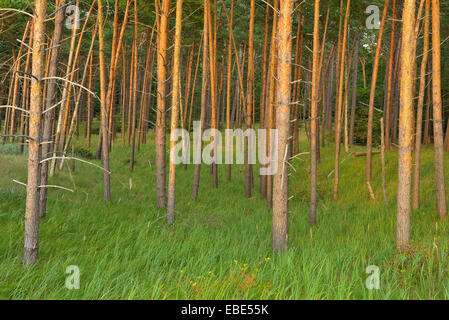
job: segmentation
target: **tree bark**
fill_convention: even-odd
[[[28,170],[25,223],[24,256],[24,265],[30,265],[36,264],[38,260],[39,240],[39,201],[40,179],[40,166],[41,120],[43,97],[43,85],[42,78],[44,74],[45,24],[47,4],[47,0],[36,0],[34,13],[33,28],[34,39],[33,44],[32,71],[33,76],[31,82],[30,110],[29,141]]]
[[[168,28],[170,9],[170,0],[163,0],[160,15],[160,19],[158,31],[158,52],[157,65],[158,69],[157,76],[158,79],[157,84],[157,114],[155,135],[156,153],[156,175],[157,207],[162,208],[166,207],[166,123],[166,93],[167,71],[167,54]]]
[[[420,202],[420,176],[421,154],[422,136],[423,114],[424,98],[425,94],[426,80],[426,71],[428,60],[429,42],[430,20],[430,0],[426,0],[425,14],[424,35],[423,53],[423,57],[421,65],[420,80],[420,84],[417,113],[416,124],[415,153],[414,179],[413,184],[413,209],[416,210],[419,208]]]
[[[443,220],[447,215],[446,192],[445,187],[444,153],[443,130],[442,105],[441,94],[441,71],[440,24],[440,7],[439,0],[432,0],[432,75],[433,97],[434,140],[435,154],[435,170],[436,198],[437,210],[439,218]]]
[[[110,183],[109,160],[109,145],[107,131],[108,120],[106,100],[106,72],[105,68],[104,47],[104,31],[103,27],[104,23],[103,16],[103,7],[102,0],[98,0],[98,20],[99,42],[99,46],[100,52],[99,51],[100,66],[100,88],[101,110],[101,128],[104,134],[102,136],[102,155],[104,170],[104,201],[110,201],[111,197]]]
[[[397,249],[401,251],[407,251],[410,243],[410,229],[411,193],[412,157],[413,131],[413,81],[414,49],[412,45],[414,40],[415,8],[415,0],[404,0],[403,21],[402,46],[400,89],[399,150],[398,189],[397,234]]]
[[[278,71],[277,94],[276,124],[279,132],[278,143],[278,169],[274,177],[274,188],[276,191],[273,195],[273,251],[279,252],[287,249],[288,235],[288,171],[287,157],[288,153],[289,137],[291,94],[291,51],[292,9],[293,1],[289,0],[281,0],[279,14],[278,35]]]
[[[177,142],[176,132],[178,126],[179,108],[180,84],[180,58],[182,34],[182,12],[183,0],[177,0],[176,5],[176,16],[175,39],[173,66],[173,86],[172,95],[171,118],[171,127],[170,150],[169,177],[168,193],[167,218],[169,224],[173,224],[175,220],[175,195],[176,173],[176,164],[175,160],[176,156],[176,146]]]

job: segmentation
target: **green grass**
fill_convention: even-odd
[[[371,202],[364,180],[365,158],[350,158],[341,165],[340,199],[336,203],[332,199],[333,178],[326,178],[333,168],[333,153],[331,147],[323,149],[319,181],[318,225],[312,229],[308,225],[309,203],[309,160],[307,154],[295,160],[291,176],[290,227],[288,252],[274,255],[271,249],[271,215],[258,195],[258,177],[251,200],[244,197],[244,172],[242,166],[233,166],[232,183],[225,180],[225,166],[219,168],[220,188],[214,191],[209,168],[203,167],[198,201],[190,200],[193,168],[177,168],[176,224],[168,227],[164,218],[165,210],[155,208],[154,145],[143,146],[138,154],[134,174],[128,171],[128,148],[122,148],[118,139],[111,156],[112,184],[112,201],[106,204],[102,199],[102,171],[78,162],[74,173],[69,174],[70,163],[49,182],[76,190],[74,194],[52,188],[49,193],[48,214],[40,223],[40,259],[38,265],[28,268],[22,266],[25,198],[25,189],[11,180],[26,181],[26,157],[0,153],[0,298],[7,299],[438,299],[449,299],[448,221],[440,222],[436,218],[433,174],[433,150],[426,148],[423,153],[422,182],[422,208],[412,214],[412,247],[408,255],[398,255],[395,251],[397,158],[395,151],[387,154],[389,207],[385,206],[382,199],[380,157],[374,157],[373,186],[377,200]],[[81,273],[81,290],[69,290],[65,288],[66,268],[70,265],[79,265]],[[381,289],[372,291],[365,288],[366,268],[371,265],[379,266],[381,273]],[[302,149],[308,147],[303,140]]]

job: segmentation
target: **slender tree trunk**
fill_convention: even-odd
[[[100,76],[101,110],[101,128],[103,133],[107,133],[107,127],[108,121],[107,117],[106,92],[106,72],[105,68],[104,47],[104,32],[103,28],[104,24],[103,15],[103,7],[102,0],[98,0],[98,13],[99,45],[100,52],[99,56],[100,60]],[[109,159],[109,147],[108,136],[107,134],[103,134],[102,139],[102,155],[104,170],[104,200],[110,201],[111,197],[110,184]]]
[[[263,129],[266,127],[265,120],[265,110],[267,93],[267,68],[268,70],[267,61],[268,42],[269,30],[269,21],[270,7],[268,2],[266,6],[264,37],[263,47],[262,62],[261,86],[260,107],[260,128]],[[260,198],[265,200],[266,196],[266,176],[260,175]],[[229,106],[230,104],[230,88],[228,93],[229,97]],[[230,173],[230,169],[228,167],[228,174]],[[230,81],[228,83],[230,86]]]
[[[358,37],[356,34],[355,46],[353,60],[354,65],[353,68],[352,89],[351,110],[350,125],[349,138],[349,142],[350,146],[353,146],[354,142],[354,130],[356,113],[357,97],[357,90],[358,74],[359,52],[359,42]]]
[[[376,89],[377,79],[379,66],[380,56],[382,45],[382,41],[387,13],[388,12],[389,0],[386,0],[385,3],[377,42],[376,53],[374,61],[372,78],[370,96],[368,116],[367,148],[366,175],[366,179],[368,187],[371,191],[372,162],[372,151],[373,129],[374,109]]]
[[[278,15],[277,11],[279,7],[279,0],[274,0],[273,21],[271,44],[270,50],[269,75],[269,90],[267,102],[266,113],[265,117],[267,124],[267,151],[268,155],[271,155],[272,143],[273,143],[270,138],[271,136],[271,130],[276,128],[274,127],[275,123],[275,110],[276,98],[275,93],[276,79],[277,53],[277,43]],[[266,176],[267,200],[267,209],[271,210],[273,206],[273,177],[269,175]]]
[[[423,114],[424,98],[425,94],[426,80],[426,70],[428,62],[429,41],[430,21],[430,0],[426,0],[425,15],[424,34],[423,57],[421,65],[420,84],[416,125],[415,152],[414,180],[413,183],[413,209],[416,210],[419,208],[420,188],[420,174],[421,154],[422,136]]]
[[[228,59],[227,66],[228,64],[227,80],[226,115],[226,127],[228,131],[226,136],[227,150],[232,150],[229,148],[233,148],[233,144],[229,144],[231,139],[230,140],[231,118],[231,92],[232,70],[232,38],[233,34],[234,14],[234,0],[231,0],[231,9],[229,29],[228,52]],[[227,178],[229,182],[231,179],[231,159],[232,155],[231,152],[228,152],[227,164]],[[262,91],[264,90],[264,86],[262,83]]]
[[[173,64],[173,84],[172,97],[171,120],[170,156],[168,193],[167,218],[169,224],[173,224],[175,219],[175,195],[176,173],[176,150],[177,138],[176,131],[178,126],[179,108],[180,84],[180,57],[182,33],[182,12],[183,0],[177,0],[176,4],[176,18],[175,41]]]
[[[33,44],[32,71],[30,106],[29,145],[28,168],[27,191],[26,202],[25,225],[24,256],[24,265],[31,265],[36,264],[38,260],[39,238],[39,200],[40,178],[40,161],[41,125],[40,127],[43,98],[43,85],[42,78],[44,74],[44,63],[45,25],[47,2],[46,0],[36,0],[34,13],[33,28],[34,39]]]
[[[440,7],[439,0],[432,0],[432,74],[433,96],[434,141],[435,153],[435,169],[436,197],[437,211],[440,219],[444,219],[447,215],[446,193],[445,186],[444,153],[443,130],[442,104],[441,95],[441,71],[440,60],[441,56],[440,39]]]
[[[252,115],[253,95],[254,73],[254,31],[255,9],[255,0],[251,0],[250,11],[249,43],[248,52],[248,76],[247,89],[246,118],[246,128],[250,129],[252,125]],[[251,198],[252,184],[251,178],[252,176],[252,166],[250,162],[252,150],[251,147],[251,138],[249,135],[246,140],[245,160],[246,164],[245,173],[245,198]]]
[[[395,36],[396,26],[395,22],[396,16],[396,0],[393,0],[392,26],[391,29],[390,53],[389,60],[388,72],[387,89],[387,96],[385,112],[385,146],[386,150],[390,150],[390,127],[391,119],[390,121],[391,109],[391,99],[393,83],[393,68],[394,58]]]
[[[161,208],[166,207],[166,132],[166,122],[165,118],[166,114],[166,93],[167,71],[167,54],[168,28],[170,9],[170,0],[163,0],[160,15],[160,19],[158,29],[158,54],[157,63],[158,69],[157,76],[158,80],[157,97],[157,114],[155,135],[156,153],[156,177],[157,207]]]
[[[334,175],[334,200],[338,199],[339,172],[339,165],[341,137],[341,122],[343,102],[342,98],[343,98],[344,73],[345,59],[345,52],[344,48],[346,47],[347,35],[348,24],[350,7],[351,0],[347,0],[347,4],[346,11],[344,27],[343,32],[343,36],[341,56],[339,60],[340,64],[339,78],[338,83],[339,87],[338,92],[338,97],[335,120],[335,160],[334,164],[335,168]]]
[[[289,0],[281,0],[280,7],[278,30],[278,70],[277,97],[276,124],[279,132],[278,145],[278,169],[274,177],[274,187],[276,191],[273,195],[273,251],[279,252],[287,249],[288,235],[288,170],[287,158],[288,154],[291,98],[291,89],[290,85],[291,79],[291,50],[292,12],[293,1]]]
[[[319,20],[320,14],[319,10],[320,4],[320,0],[315,0],[314,13],[313,49],[313,59],[312,82],[311,120],[311,192],[310,215],[309,223],[312,225],[316,225],[317,195],[317,152],[319,147],[318,136],[318,118],[319,114],[318,109],[319,97],[320,69],[319,63],[320,53],[319,24]]]
[[[401,92],[400,97],[399,152],[398,187],[397,237],[397,249],[403,251],[407,251],[410,243],[410,229],[411,193],[412,157],[413,131],[413,87],[412,89],[413,81],[414,52],[413,45],[415,17],[415,0],[404,0],[403,21],[402,44],[401,74],[400,87]]]
[[[60,46],[63,30],[64,10],[59,9],[56,14],[54,31],[52,40],[53,48],[51,51],[51,55],[50,59],[48,77],[55,77],[57,74],[57,68],[60,55]],[[52,124],[54,121],[53,112],[49,111],[44,113],[43,118],[42,141],[45,142],[42,146],[42,158],[43,160],[48,158],[51,145],[50,143],[52,130]],[[55,104],[56,98],[57,80],[49,80],[47,83],[47,88],[45,100],[45,110],[49,109]],[[47,188],[40,188],[40,215],[42,216],[46,214],[47,194]],[[40,177],[42,185],[46,185],[48,178],[49,161],[42,162],[41,171],[41,177]],[[66,0],[59,0],[58,8],[61,8],[65,6]]]
[[[205,7],[204,13],[203,36],[203,55],[202,78],[201,108],[200,115],[200,119],[198,131],[199,137],[197,137],[197,144],[193,147],[197,157],[195,163],[193,183],[191,198],[196,201],[198,195],[200,179],[201,165],[202,143],[202,137],[205,126],[206,119],[207,97],[207,92],[209,81],[209,55],[208,34],[209,30],[208,23],[208,18],[207,16],[208,12]],[[195,136],[194,139],[195,142]]]
[[[132,103],[133,109],[132,114],[131,137],[130,165],[130,170],[133,171],[134,167],[135,150],[136,138],[136,130],[137,108],[137,90],[138,82],[137,84],[138,64],[138,17],[137,4],[137,0],[134,0],[134,52],[134,68],[132,73],[133,75],[133,90],[132,99],[133,99]]]

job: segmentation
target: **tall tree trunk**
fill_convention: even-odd
[[[415,0],[404,0],[403,21],[402,44],[401,74],[400,83],[400,112],[399,135],[399,158],[398,181],[398,200],[397,223],[397,249],[403,251],[407,251],[410,243],[410,229],[411,193],[412,157],[413,131],[413,82],[414,50],[413,46],[415,17]]]
[[[371,85],[368,118],[367,145],[366,175],[366,179],[369,190],[371,190],[371,186],[372,166],[372,150],[373,130],[374,108],[376,93],[376,88],[379,65],[380,56],[382,45],[382,41],[387,13],[388,12],[389,0],[386,0],[385,3],[378,38],[375,57],[374,61],[372,79]]]
[[[63,9],[58,9],[65,7],[66,0],[59,0],[58,8],[55,18],[55,24],[52,41],[53,47],[51,50],[51,55],[50,59],[48,77],[55,77],[57,74],[57,69],[60,52],[60,46],[63,30],[63,22],[65,17]],[[42,158],[43,160],[48,158],[51,145],[50,143],[52,130],[52,123],[54,122],[53,111],[44,112],[43,118],[42,141],[45,142],[42,146]],[[47,88],[45,100],[45,110],[50,109],[55,103],[56,98],[57,80],[49,80],[47,83]],[[47,188],[43,187],[40,191],[40,215],[42,216],[46,214],[47,194]],[[40,177],[42,185],[46,185],[48,178],[49,161],[42,162],[41,171],[41,177]]]
[[[357,97],[357,90],[358,74],[359,52],[359,40],[357,35],[356,34],[355,46],[353,60],[354,65],[353,66],[352,90],[351,108],[350,127],[349,138],[349,142],[350,146],[353,146],[354,142],[354,129],[356,113]]]
[[[226,143],[230,143],[231,116],[231,92],[232,86],[231,88],[232,74],[232,38],[233,34],[234,14],[234,0],[231,0],[231,8],[229,28],[228,52],[228,60],[227,64],[228,68],[227,75],[227,80],[226,115],[226,129],[228,130],[226,138]],[[231,156],[232,158],[231,152],[228,152],[227,165],[227,178],[230,182],[231,178]],[[229,144],[225,147],[230,151],[231,145],[233,149],[233,144]],[[264,87],[262,83],[262,92]]]
[[[103,133],[107,132],[108,117],[107,113],[106,96],[106,77],[105,62],[104,53],[105,49],[104,44],[104,32],[103,7],[102,0],[98,0],[98,13],[99,45],[100,53],[99,51],[100,67],[100,88],[101,110],[101,128]],[[110,201],[111,197],[110,183],[109,160],[109,150],[108,135],[104,133],[102,137],[102,155],[104,170],[104,200]]]
[[[291,98],[291,89],[290,85],[291,79],[291,42],[292,20],[292,9],[293,1],[289,0],[281,0],[279,13],[278,36],[278,70],[277,97],[276,124],[279,132],[278,143],[278,169],[274,177],[274,187],[276,191],[273,195],[273,248],[276,253],[287,249],[288,238],[288,171],[287,156],[288,154]]]
[[[275,121],[275,112],[276,96],[275,96],[277,56],[277,45],[276,41],[277,37],[279,0],[274,0],[273,11],[273,23],[271,41],[270,51],[269,74],[269,91],[268,95],[265,119],[266,123],[267,133],[267,152],[269,156],[271,154],[272,144],[270,140],[271,134],[271,130],[274,129]],[[269,175],[266,176],[267,200],[267,209],[271,211],[273,204],[273,177]]]
[[[42,78],[44,74],[45,24],[47,4],[47,0],[36,0],[34,13],[33,28],[34,39],[33,44],[32,71],[30,106],[29,144],[28,167],[27,191],[26,202],[25,225],[24,256],[24,265],[30,265],[36,264],[38,260],[39,238],[39,200],[40,178],[40,168],[41,118],[43,99],[43,85]]]
[[[209,30],[208,23],[208,18],[207,16],[208,12],[205,7],[204,13],[203,32],[203,55],[202,78],[201,107],[200,114],[200,126],[198,131],[199,137],[197,137],[197,144],[193,146],[195,154],[196,150],[196,155],[194,172],[193,183],[191,198],[194,200],[196,200],[198,196],[201,168],[202,141],[202,137],[205,126],[206,119],[207,97],[207,92],[209,81],[209,55],[208,34]],[[195,136],[194,139],[195,142]]]
[[[156,153],[156,175],[157,207],[162,208],[166,206],[166,132],[165,134],[166,126],[166,93],[167,71],[167,54],[168,28],[170,9],[170,0],[163,0],[160,15],[160,20],[158,26],[158,52],[157,65],[158,69],[157,76],[158,81],[157,90],[157,114],[155,135]]]
[[[413,193],[413,209],[416,210],[419,208],[420,188],[420,174],[421,154],[422,136],[423,114],[424,98],[425,94],[426,80],[426,71],[428,60],[429,42],[430,20],[430,0],[426,0],[425,15],[424,34],[423,57],[421,65],[420,84],[416,125],[415,152],[415,165],[414,170]]]
[[[254,31],[255,9],[255,0],[251,0],[250,11],[249,43],[248,52],[248,72],[247,93],[246,114],[245,119],[247,129],[251,129],[252,123],[252,116],[253,96],[254,74]],[[252,175],[252,166],[250,162],[251,155],[252,151],[251,146],[251,138],[249,135],[246,140],[245,160],[246,164],[245,171],[245,198],[251,198],[252,183],[251,179]]]
[[[318,110],[319,96],[319,87],[321,70],[319,70],[320,47],[319,30],[319,19],[320,15],[319,10],[320,4],[320,0],[315,0],[314,13],[313,49],[313,58],[312,81],[312,90],[311,113],[311,192],[310,215],[309,223],[312,225],[316,225],[317,195],[317,152],[319,147],[318,136],[318,118],[319,114]]]
[[[393,68],[394,58],[395,38],[396,26],[395,22],[396,16],[396,0],[393,1],[392,25],[391,30],[390,51],[388,71],[387,89],[387,93],[385,113],[385,149],[390,151],[390,126],[391,122],[390,118],[391,112],[391,107],[392,97],[391,99],[393,84]]]
[[[136,138],[136,130],[137,108],[137,89],[138,83],[137,82],[138,69],[138,19],[137,0],[134,0],[134,52],[134,68],[132,73],[133,75],[133,90],[132,99],[133,99],[132,103],[133,109],[132,114],[131,137],[130,163],[130,170],[133,171],[134,167],[135,150]],[[112,104],[110,107],[112,108]]]
[[[261,87],[260,106],[260,128],[263,129],[266,127],[265,120],[265,112],[267,92],[267,68],[268,70],[267,61],[268,42],[269,30],[269,24],[270,6],[267,1],[266,8],[265,20],[264,37],[263,47],[262,62]],[[260,175],[260,198],[265,200],[266,196],[266,176]],[[230,95],[230,90],[228,94]],[[230,172],[230,169],[227,170]]]
[[[169,224],[173,224],[175,219],[175,195],[176,173],[176,148],[177,140],[176,131],[178,126],[179,108],[180,86],[180,58],[182,34],[182,12],[183,0],[177,0],[176,4],[176,17],[175,42],[173,64],[173,86],[172,95],[171,118],[171,127],[170,150],[169,177],[168,193],[167,218]]]
[[[341,137],[342,110],[343,104],[343,93],[344,77],[345,55],[345,50],[347,39],[347,33],[349,16],[350,6],[351,0],[347,0],[347,4],[346,11],[344,27],[343,32],[343,36],[341,56],[339,60],[340,65],[338,75],[339,73],[338,86],[338,99],[336,108],[335,123],[335,158],[334,165],[335,169],[334,174],[334,200],[338,199],[339,173],[339,165]]]
[[[442,114],[441,85],[441,70],[440,61],[441,57],[440,38],[440,7],[439,0],[432,0],[432,74],[433,96],[434,141],[435,153],[435,171],[436,193],[436,198],[437,210],[439,218],[442,219],[447,216],[447,210],[445,186],[444,163],[443,121]]]

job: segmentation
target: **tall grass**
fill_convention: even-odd
[[[251,200],[244,197],[244,166],[233,166],[232,182],[226,181],[225,166],[219,168],[220,188],[214,191],[208,166],[203,167],[198,201],[190,200],[193,171],[192,165],[186,171],[180,166],[177,171],[176,224],[168,227],[165,218],[166,211],[155,207],[154,148],[152,144],[144,146],[136,158],[135,172],[129,173],[128,165],[129,151],[117,141],[111,154],[112,186],[112,201],[106,204],[102,199],[102,172],[91,166],[77,164],[75,172],[69,172],[70,163],[49,182],[74,189],[75,194],[53,189],[49,191],[48,215],[40,222],[40,260],[38,265],[28,268],[22,266],[25,198],[25,189],[11,180],[26,181],[26,160],[24,156],[0,154],[0,298],[10,299],[433,299],[449,297],[449,273],[447,260],[449,239],[447,221],[439,222],[436,216],[433,172],[433,150],[425,148],[423,155],[422,208],[412,214],[412,245],[409,255],[399,255],[395,252],[397,156],[395,151],[387,154],[389,207],[385,206],[382,199],[380,158],[374,158],[373,185],[377,201],[371,201],[364,181],[365,158],[350,158],[341,165],[340,200],[332,201],[332,177],[326,178],[333,168],[333,153],[331,147],[324,148],[319,169],[318,225],[311,229],[308,224],[309,204],[309,159],[306,154],[294,160],[291,182],[289,251],[275,256],[271,249],[271,216],[258,194],[258,177]],[[81,273],[81,290],[68,290],[65,286],[66,268],[71,265],[79,266]],[[368,276],[365,272],[369,265],[377,265],[382,273],[380,290],[369,291],[364,284]],[[306,141],[302,141],[302,148],[307,149]]]

